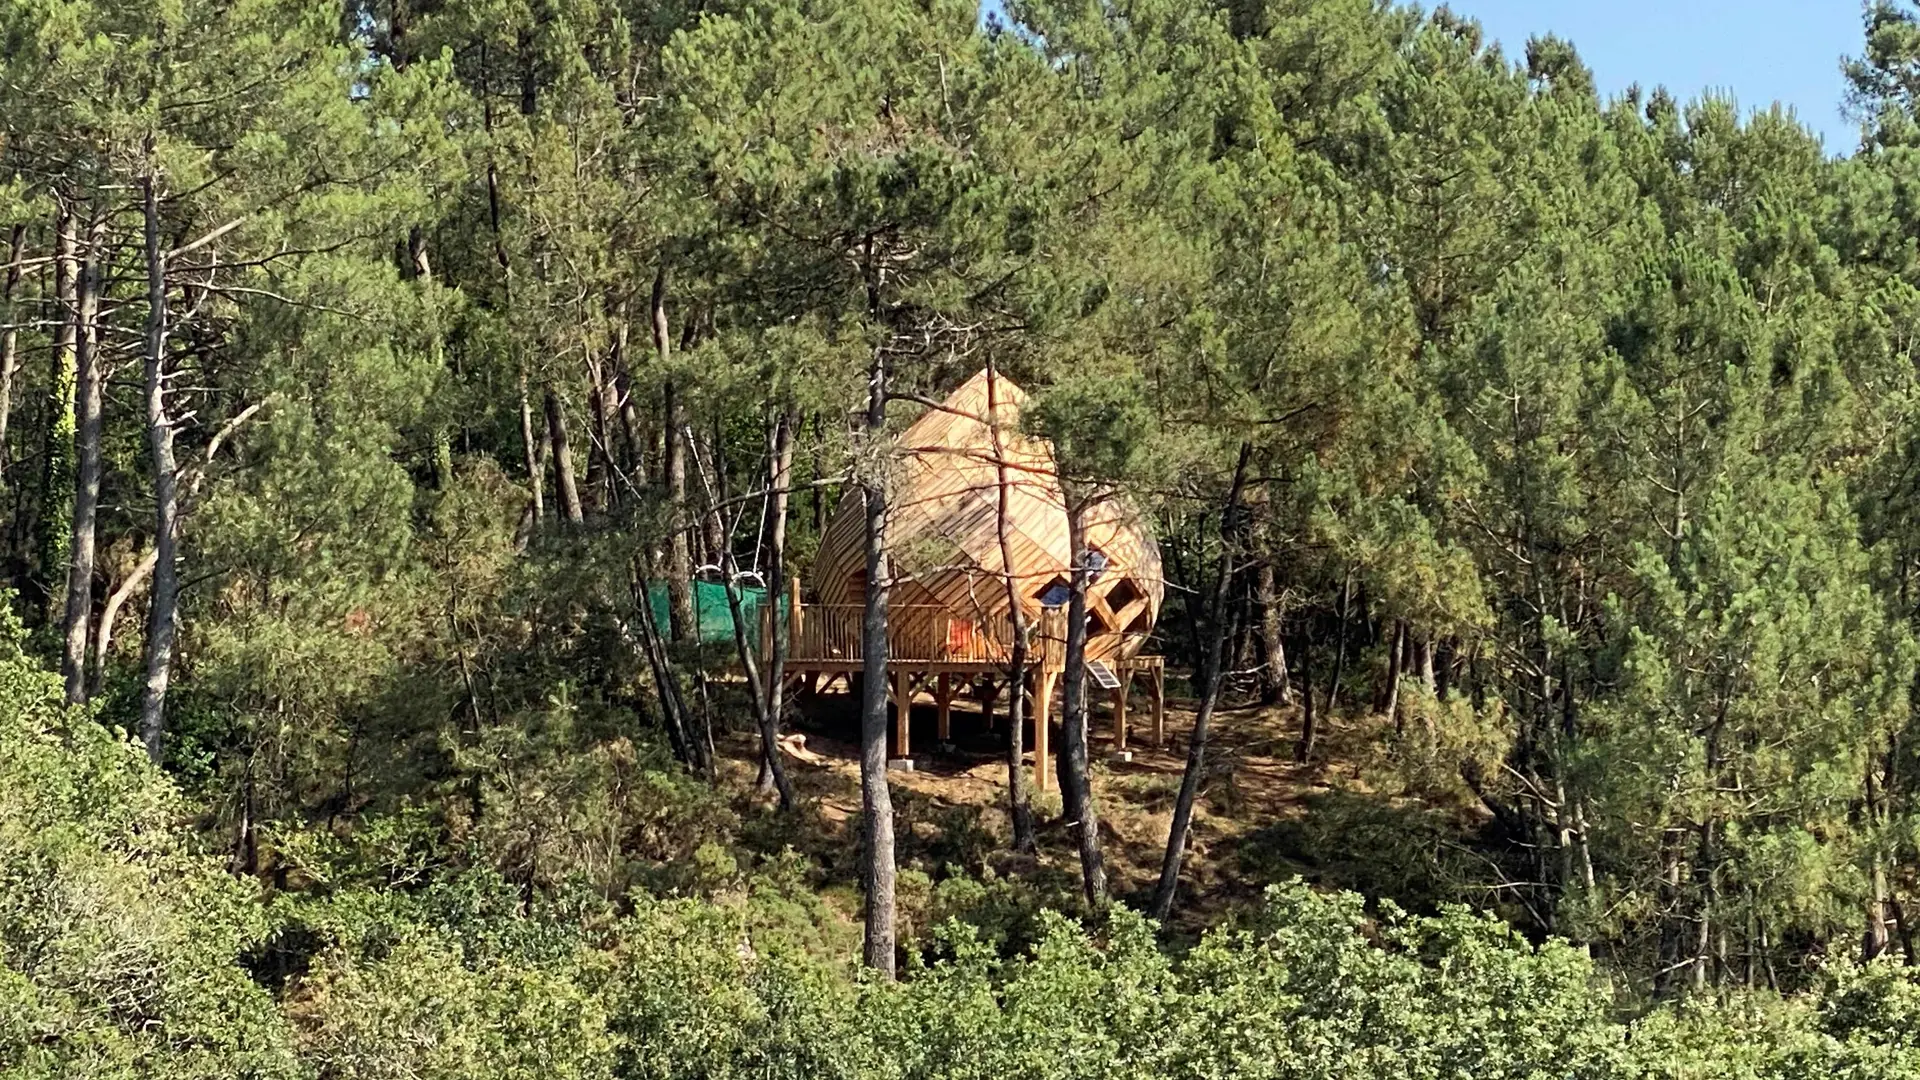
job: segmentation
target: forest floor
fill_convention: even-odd
[[[1264,886],[1296,876],[1427,910],[1452,896],[1458,861],[1474,857],[1470,835],[1484,823],[1477,807],[1447,791],[1412,793],[1381,753],[1388,722],[1377,716],[1343,715],[1325,726],[1313,762],[1302,766],[1292,761],[1300,710],[1234,701],[1217,710],[1180,896],[1178,926],[1189,931],[1215,924],[1256,904]],[[962,696],[953,703],[950,745],[938,745],[931,700],[917,702],[913,717],[914,770],[892,772],[900,864],[939,879],[954,870],[1018,877],[1060,906],[1072,907],[1079,890],[1076,848],[1061,817],[1057,783],[1034,798],[1040,851],[1024,858],[1009,851],[1004,730],[986,731],[978,705]],[[1105,699],[1097,700],[1091,723],[1094,785],[1112,894],[1143,908],[1157,880],[1172,811],[1185,765],[1195,702],[1173,696],[1177,681],[1170,674],[1165,746],[1153,746],[1150,714],[1141,696],[1129,707],[1131,761],[1117,758]],[[785,742],[785,762],[808,819],[807,842],[831,876],[848,885],[860,806],[858,747],[853,701],[825,695],[808,707]],[[743,735],[729,738],[722,749],[740,791],[751,791],[758,741]],[[1032,776],[1030,742],[1025,767]]]

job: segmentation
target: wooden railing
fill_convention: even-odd
[[[908,663],[1006,664],[1011,651],[1012,627],[1003,617],[972,618],[932,605],[897,605],[889,607],[889,658]],[[793,605],[788,612],[788,664],[861,662],[864,609],[857,605]],[[1030,665],[1044,668],[1064,654],[1065,612],[1049,609],[1030,627]]]

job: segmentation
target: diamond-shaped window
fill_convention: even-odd
[[[1064,575],[1057,575],[1036,595],[1043,608],[1059,608],[1067,605],[1071,595],[1071,585]]]
[[[1124,610],[1144,595],[1135,582],[1129,577],[1122,577],[1106,595],[1107,606],[1117,614]]]

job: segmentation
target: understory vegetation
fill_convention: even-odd
[[[1603,101],[1572,43],[1546,37],[1505,52],[1465,17],[1372,0],[1025,0],[985,11],[961,0],[13,0],[0,14],[0,1073],[29,1077],[891,1077],[1920,1078],[1920,6],[1872,2],[1847,72],[1859,144],[1827,148],[1786,110],[1637,90]],[[1004,725],[983,743],[993,799],[946,797],[965,777],[889,775],[885,692],[817,700],[783,683],[751,612],[806,576],[835,514],[859,514],[872,553],[865,626],[885,628],[882,598],[952,552],[884,549],[906,425],[983,369],[1031,394],[1022,424],[1053,443],[1069,515],[1122,498],[1158,538],[1167,594],[1151,648],[1169,659],[1174,748],[1124,768],[1091,747],[1084,664],[1068,650],[1056,793],[1032,791]],[[740,635],[702,633],[714,594],[739,608]],[[1084,614],[1091,553],[1080,537],[1066,610]]]

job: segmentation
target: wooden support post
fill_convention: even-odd
[[[1049,789],[1051,766],[1049,744],[1052,694],[1057,674],[1042,670],[1035,673],[1036,687],[1033,706],[1034,740],[1034,781],[1036,790],[1045,791]]]
[[[937,738],[943,744],[950,741],[950,708],[953,695],[951,674],[941,673],[938,677],[936,693],[937,713]]]
[[[762,672],[767,672],[766,678],[771,679],[782,677],[783,672],[770,672],[774,651],[774,636],[777,625],[775,618],[775,605],[763,605],[758,609],[756,618],[759,650],[759,664]]]
[[[1119,674],[1120,684],[1113,692],[1113,734],[1115,751],[1125,751],[1128,746],[1127,700],[1132,677],[1132,670],[1128,669]]]
[[[1151,671],[1150,688],[1154,740],[1156,747],[1162,748],[1166,747],[1165,721],[1164,664],[1156,664]]]
[[[993,676],[989,675],[984,678],[984,689],[981,696],[984,725],[984,730],[988,732],[994,731],[996,722],[995,705],[999,695],[999,687]]]
[[[895,757],[903,759],[911,757],[910,734],[911,704],[912,692],[910,674],[904,670],[899,670],[894,675],[894,697],[896,705],[896,744]]]

